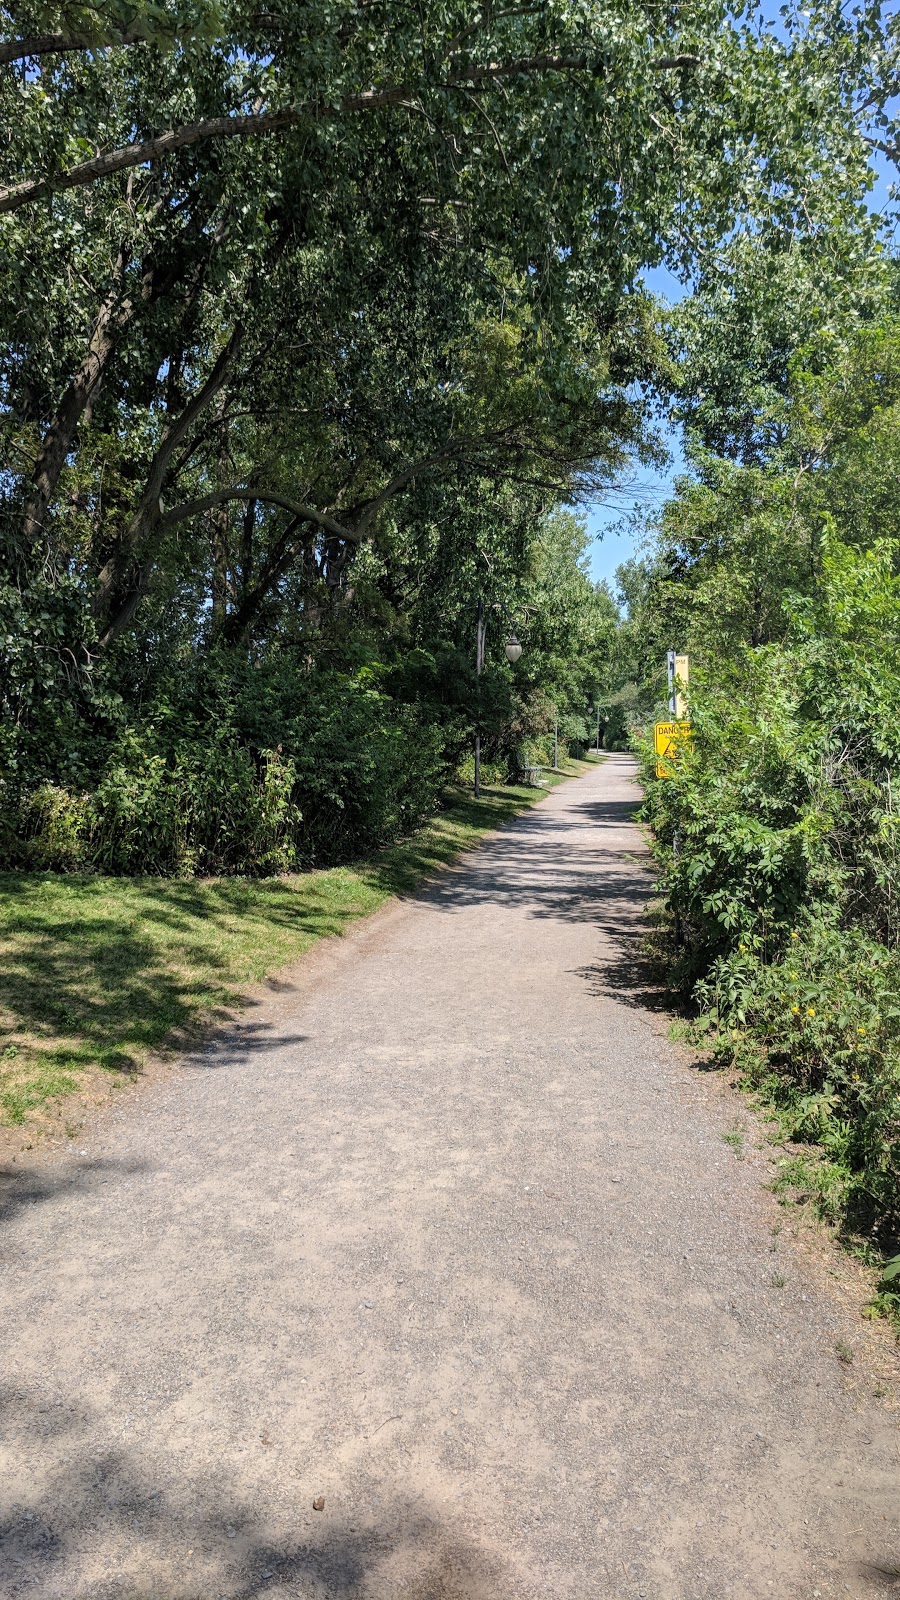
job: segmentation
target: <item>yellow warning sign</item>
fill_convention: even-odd
[[[676,760],[680,748],[690,741],[691,733],[691,724],[683,719],[667,722],[659,722],[654,725],[654,743],[657,760],[656,767],[657,778],[667,778],[673,775],[672,762]]]

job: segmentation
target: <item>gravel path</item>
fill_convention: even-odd
[[[774,1208],[753,1162],[739,1162],[721,1138],[727,1111],[675,1054],[640,988],[635,946],[647,883],[631,758],[620,756],[557,790],[413,900],[387,909],[300,966],[282,992],[162,1086],[114,1112],[66,1158],[25,1172],[4,1216],[0,1359],[3,1387],[1,1594],[53,1600],[325,1600],[807,1600],[891,1593],[899,1564],[897,1431],[881,1411],[855,1402],[833,1348],[844,1314],[807,1279],[801,1258],[771,1249]]]

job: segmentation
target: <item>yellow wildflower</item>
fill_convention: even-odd
[[[867,1031],[865,1027],[858,1027],[857,1032],[861,1035],[865,1035]]]
[[[798,1005],[793,1005],[792,1010],[793,1014],[799,1014],[800,1009]]]
[[[815,1015],[815,1008],[808,1005],[807,1009],[807,1013],[810,1017]]]

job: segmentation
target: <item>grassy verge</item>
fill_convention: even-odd
[[[99,1070],[123,1083],[140,1072],[148,1057],[174,1039],[194,1035],[257,982],[298,957],[322,937],[336,934],[392,897],[407,892],[487,832],[542,797],[542,789],[490,787],[477,800],[460,790],[451,794],[447,807],[416,835],[362,864],[271,879],[224,878],[209,880],[136,879],[0,873],[0,1124],[35,1124]],[[587,763],[568,763],[564,776],[587,770]]]
[[[861,1315],[871,1320],[886,1319],[900,1344],[900,1255],[896,1254],[898,1241],[894,1235],[879,1237],[879,1229],[861,1225],[849,1200],[860,1178],[844,1153],[834,1151],[838,1138],[825,1143],[807,1142],[798,1134],[798,1122],[810,1099],[801,1090],[766,1067],[765,1050],[741,1031],[718,1027],[709,1014],[673,1021],[668,1030],[673,1041],[693,1048],[705,1070],[724,1072],[729,1085],[743,1094],[755,1115],[760,1144],[771,1147],[774,1172],[770,1187],[779,1204],[798,1219],[819,1225],[839,1248],[863,1269],[868,1279],[869,1297],[860,1307]],[[723,1138],[740,1157],[743,1153],[744,1133],[723,1133]],[[844,1140],[852,1136],[852,1128],[842,1128]]]

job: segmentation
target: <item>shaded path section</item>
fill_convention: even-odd
[[[2,1229],[3,1518],[0,1593],[43,1600],[389,1600],[757,1600],[889,1594],[899,1562],[897,1433],[879,1413],[856,1408],[833,1352],[841,1317],[789,1261],[775,1286],[771,1203],[751,1166],[733,1160],[711,1107],[669,1049],[640,989],[637,943],[649,883],[631,758],[618,756],[558,790],[411,901],[391,908],[297,970],[297,984],[187,1066],[173,1082],[112,1117],[65,1162],[31,1171],[12,1198]]]

